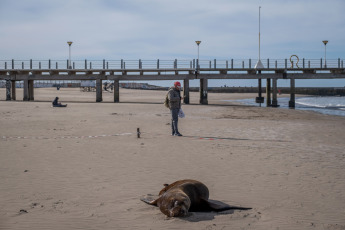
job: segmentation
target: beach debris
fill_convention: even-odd
[[[23,214],[28,213],[28,211],[24,209],[21,209],[19,212],[19,214]]]
[[[140,129],[141,128],[137,128],[137,138],[140,138],[140,133],[141,135]]]
[[[28,172],[30,170],[24,170],[24,172]]]

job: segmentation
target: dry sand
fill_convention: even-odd
[[[246,97],[253,98],[257,95],[239,94],[209,94],[209,105],[198,105],[198,93],[191,93],[191,105],[182,105],[187,118],[180,119],[180,130],[184,137],[170,137],[170,114],[162,103],[166,92],[158,91],[121,90],[120,103],[112,103],[112,93],[103,92],[104,102],[95,104],[95,93],[63,88],[59,92],[55,89],[35,89],[35,102],[22,102],[22,90],[17,91],[18,101],[5,101],[5,90],[0,88],[0,229],[196,229],[345,229],[345,117],[330,116],[307,111],[245,106],[221,101]],[[248,211],[227,211],[220,213],[191,213],[187,218],[167,218],[156,207],[145,204],[138,199],[144,194],[158,194],[164,183],[170,183],[180,179],[196,179],[206,184],[210,191],[210,198],[234,205],[253,207]],[[68,108],[51,108],[51,101],[58,95],[61,101],[68,103]],[[142,133],[139,140],[135,134],[138,127]]]

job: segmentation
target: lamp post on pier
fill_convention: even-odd
[[[323,40],[325,41],[321,41],[324,43],[325,47],[325,63],[324,68],[327,68],[326,59],[326,46],[328,42],[328,40]]]
[[[200,66],[199,63],[199,46],[201,42],[202,41],[195,41],[198,47],[198,51],[197,64],[196,68],[198,71]]]
[[[72,69],[71,62],[71,46],[73,42],[72,41],[68,41],[67,43],[69,46],[69,61],[68,68],[71,69]]]

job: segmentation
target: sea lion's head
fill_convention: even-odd
[[[163,213],[169,217],[181,217],[186,216],[190,207],[191,203],[190,199],[189,198],[186,194],[182,193],[166,193],[161,197],[159,206],[162,213]]]

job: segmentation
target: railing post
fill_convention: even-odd
[[[69,65],[68,67],[69,63],[69,60],[67,60],[67,64],[66,67],[67,65],[66,69],[69,69]]]
[[[214,59],[214,69],[216,69],[216,59]]]
[[[121,69],[125,68],[124,67],[124,62],[122,58],[121,60]]]
[[[233,59],[231,59],[231,69],[233,69],[234,68],[233,63]]]
[[[245,66],[244,64],[244,61],[242,61],[242,66],[243,70]]]
[[[12,69],[14,69],[14,59],[12,59]]]
[[[343,59],[341,62],[341,68],[345,68],[343,66]]]
[[[22,69],[24,69],[24,62],[22,62]]]
[[[106,69],[109,69],[109,64],[110,63],[106,62]]]
[[[105,59],[103,59],[103,69],[105,69]]]
[[[39,62],[39,69],[41,69],[41,62]]]
[[[49,58],[48,64],[48,68],[51,69],[51,60]]]
[[[278,64],[276,59],[275,61],[275,69],[279,68],[278,67]]]
[[[84,64],[86,70],[87,68],[87,59],[85,59],[85,66]]]
[[[310,68],[310,59],[308,62],[308,68]]]
[[[32,59],[30,59],[30,69],[32,69]]]
[[[75,62],[73,62],[73,69],[75,69]]]
[[[192,69],[193,68],[192,65],[192,61],[190,61],[190,68]]]
[[[287,59],[285,59],[285,69],[287,69]]]
[[[211,70],[212,62],[212,61],[209,61],[209,67]]]
[[[174,62],[174,68],[177,69],[177,59],[175,59]]]
[[[56,62],[56,69],[58,69],[58,62]]]
[[[158,58],[157,60],[157,69],[161,68],[160,67],[160,63]]]
[[[338,58],[338,68],[340,68],[340,58]]]
[[[302,62],[303,60],[303,70],[305,67],[305,59],[303,58]]]
[[[226,69],[228,69],[228,60],[226,60]]]
[[[251,69],[251,59],[249,59],[249,69]]]
[[[89,64],[90,68],[88,69],[92,69],[92,62],[90,60],[90,66]]]
[[[269,70],[269,63],[270,65],[269,59],[268,57],[267,62],[267,67]]]
[[[5,62],[5,69],[7,69],[7,62]]]
[[[142,66],[141,59],[139,59],[139,69],[142,69]]]
[[[320,60],[320,68],[322,68],[322,57]]]
[[[192,63],[193,61],[193,69],[196,69],[195,63],[195,59],[193,59]]]

